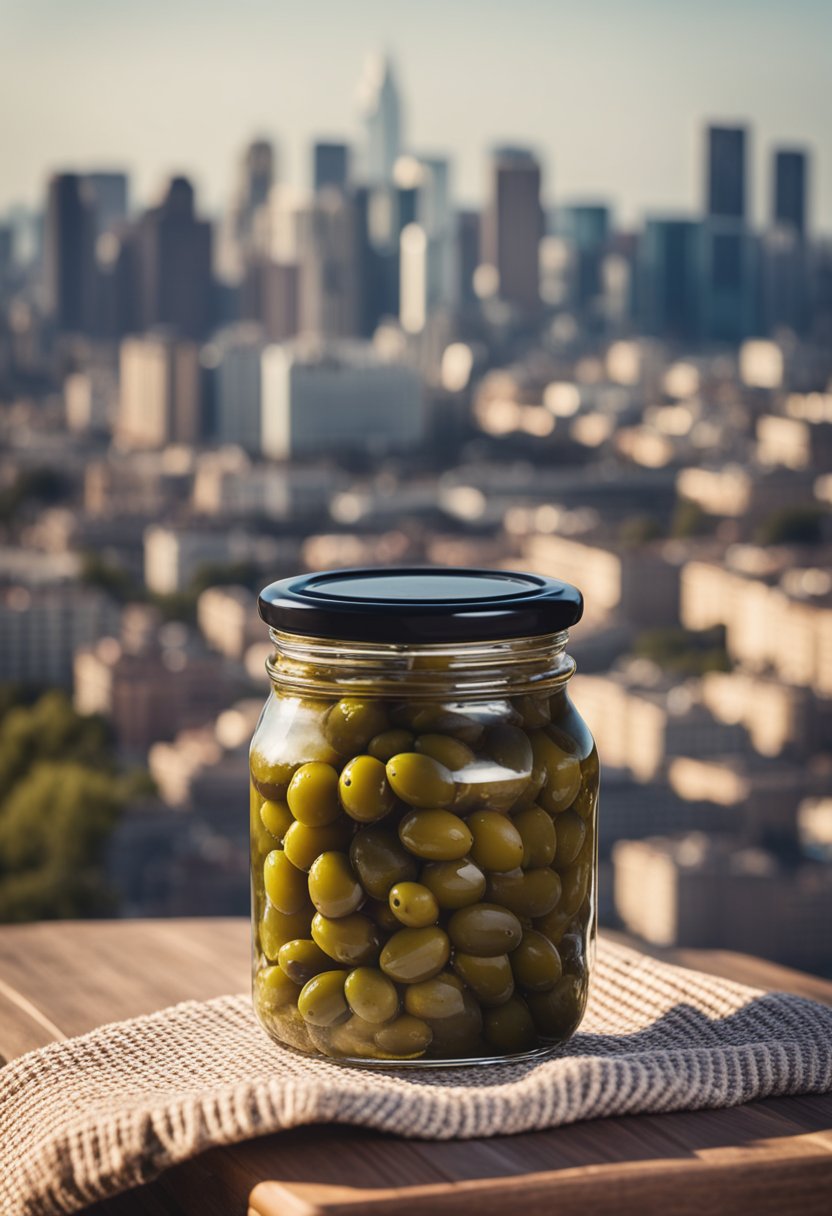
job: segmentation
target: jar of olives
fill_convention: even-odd
[[[253,1003],[261,1024],[274,1039],[303,1052],[368,1066],[446,1066],[532,1056],[550,1051],[573,1034],[583,1015],[595,946],[598,761],[593,739],[566,693],[575,664],[566,652],[568,630],[582,615],[581,593],[566,583],[527,574],[429,568],[337,571],[282,580],[264,589],[258,603],[275,648],[268,667],[272,688],[252,742],[250,802],[252,889]]]

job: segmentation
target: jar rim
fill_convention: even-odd
[[[570,628],[582,617],[583,599],[577,587],[556,579],[524,572],[455,567],[413,566],[348,568],[300,575],[274,582],[262,590],[257,602],[261,617],[271,629],[302,636],[349,641],[409,644],[438,644],[504,640],[557,633]]]

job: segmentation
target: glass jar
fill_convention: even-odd
[[[268,668],[272,688],[251,744],[251,806],[253,1002],[259,1020],[274,1039],[303,1052],[368,1066],[471,1064],[544,1054],[571,1036],[583,1017],[594,950],[596,907],[598,758],[593,739],[566,693],[575,662],[566,654],[567,629],[581,617],[582,598],[574,586],[536,576],[485,571],[420,569],[339,571],[284,580],[264,589],[258,605],[275,647]]]

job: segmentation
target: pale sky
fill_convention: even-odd
[[[409,149],[453,156],[457,198],[476,203],[484,195],[486,150],[497,141],[529,144],[542,155],[548,201],[608,198],[627,224],[650,212],[695,210],[701,203],[702,128],[706,119],[747,120],[751,126],[752,204],[756,219],[767,213],[771,146],[805,145],[812,153],[811,211],[814,227],[832,234],[832,2],[826,0],[596,0],[278,0],[0,0],[0,212],[13,203],[39,202],[50,170],[125,166],[133,175],[134,201],[147,202],[172,171],[193,176],[204,209],[218,210],[229,196],[241,147],[262,132],[279,144],[282,178],[302,184],[308,180],[311,140],[317,136],[357,138],[356,87],[366,52],[385,46],[394,55],[403,99]]]

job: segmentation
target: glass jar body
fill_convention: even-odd
[[[596,910],[598,763],[594,741],[566,692],[572,664],[564,652],[565,636],[476,648],[476,661],[464,648],[364,648],[360,651],[298,645],[273,634],[278,648],[270,672],[274,684],[251,744],[251,820],[253,1004],[270,1036],[300,1051],[371,1066],[468,1064],[546,1052],[573,1034],[583,1016],[594,953]]]

